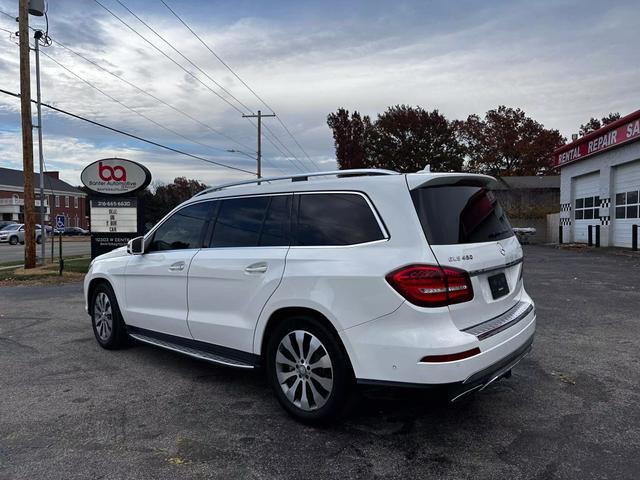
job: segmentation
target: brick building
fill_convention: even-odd
[[[45,190],[45,224],[52,225],[56,215],[63,214],[66,218],[65,226],[76,226],[88,229],[88,221],[86,203],[86,194],[80,190],[59,179],[58,172],[45,172],[44,184]],[[0,167],[0,220],[8,220],[23,223],[24,219],[24,179],[22,171]],[[40,175],[36,173],[33,179],[35,191],[36,223],[40,223],[39,209],[40,205],[39,190]]]

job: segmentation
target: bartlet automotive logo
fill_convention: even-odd
[[[99,177],[104,181],[109,181],[126,182],[126,169],[122,166],[119,165],[114,167],[103,165],[103,161],[98,161],[98,167]]]
[[[151,175],[148,169],[140,164],[129,160],[116,158],[109,158],[96,161],[87,166],[83,171],[81,175],[82,183],[89,189],[97,194],[108,195],[118,195],[130,193],[143,189],[150,183]]]

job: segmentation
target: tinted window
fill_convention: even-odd
[[[636,205],[634,206],[628,206],[627,209],[626,214],[626,218],[638,218],[638,206]]]
[[[585,210],[576,210],[575,212],[575,216],[576,220],[583,219],[584,211]]]
[[[588,208],[593,207],[594,203],[593,200],[595,199],[592,197],[588,197],[584,199],[584,204],[585,208]]]
[[[290,195],[280,195],[272,197],[270,203],[262,230],[259,242],[260,246],[289,246],[289,224],[292,196]]]
[[[230,199],[222,201],[215,225],[210,247],[244,247],[267,246],[289,246],[288,236],[291,195],[279,195],[277,196],[267,196]]]
[[[626,202],[626,193],[620,193],[616,194],[616,204],[620,205],[620,204],[624,205]]]
[[[209,217],[213,202],[203,202],[182,208],[165,221],[155,232],[152,240],[149,246],[149,251],[157,251],[196,248],[202,247],[203,231]]]
[[[344,193],[325,193],[321,194],[304,194],[299,196],[299,203],[297,229],[297,244],[307,246],[346,245],[351,245],[379,240],[384,238],[383,234],[373,213],[367,202],[361,195]]]
[[[620,219],[624,219],[625,217],[625,207],[616,207],[615,212],[615,218]]]
[[[633,204],[638,203],[639,199],[638,195],[638,191],[633,191],[635,192],[627,192],[627,204]]]
[[[514,235],[506,214],[493,193],[487,189],[475,186],[465,186],[457,185],[420,188],[412,191],[413,201],[425,234],[430,243],[436,245],[445,245],[495,241],[507,238]]]
[[[581,199],[576,199],[575,204],[576,204],[575,207],[576,209],[580,209],[584,207],[584,199],[580,198]]]

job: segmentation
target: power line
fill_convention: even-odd
[[[187,57],[171,43],[167,40],[153,28],[136,14],[120,0],[115,1],[122,6],[126,10],[141,23],[152,32],[174,51],[211,81],[240,105],[248,111],[252,113],[251,109],[238,99],[228,90],[209,75],[202,69]]]
[[[141,92],[206,127],[212,131],[247,149],[252,149],[246,145],[202,122],[185,112],[170,104],[114,73],[106,69],[97,63],[89,59],[76,51],[56,40],[55,43],[65,49],[78,56],[96,67],[126,83]],[[66,70],[104,95],[128,109],[157,125],[172,132],[181,137],[207,147],[212,148],[217,148],[194,140],[189,139],[178,133],[161,125],[136,111],[131,109],[82,78],[60,63],[49,57],[53,61]],[[253,159],[254,157],[244,151],[235,149],[224,149],[224,151],[231,153],[237,153]],[[271,166],[275,168],[284,174],[284,171],[267,157],[264,157],[265,161]],[[0,9],[0,13],[10,18],[14,18],[9,14]],[[281,154],[286,157],[286,154],[280,149],[278,149]],[[298,170],[300,170],[298,166],[294,164]],[[35,31],[34,27],[29,27]],[[271,139],[267,139],[272,143]]]
[[[78,52],[63,44],[59,40],[55,40],[54,44],[59,46],[65,49],[101,70],[121,81],[169,108],[175,111],[206,128],[216,134],[221,136],[242,147],[251,150],[251,147],[248,146],[212,127],[175,106],[159,98],[153,94],[111,71],[105,68],[96,62],[90,59]],[[241,153],[246,155],[245,151],[235,150]]]
[[[120,0],[116,0],[121,6],[168,46],[186,61],[200,72],[239,104],[252,114],[254,113],[252,109],[244,104],[229,91],[209,75],[200,67],[185,55],[146,22],[135,13]],[[292,153],[269,127],[265,125],[265,129],[280,143],[286,152],[286,153],[276,146],[274,142],[268,139],[273,146],[285,157],[287,157],[287,153],[292,157],[299,162],[295,154]],[[250,120],[250,123],[256,127],[256,124]],[[98,0],[93,0],[97,3],[102,6]],[[221,95],[216,94],[221,98]],[[150,43],[146,38],[145,40]],[[110,11],[104,7],[107,11]],[[182,68],[184,68],[178,64]]]
[[[146,120],[163,129],[185,140],[211,149],[225,152],[228,150],[217,147],[192,139],[158,122],[122,102],[98,87],[59,62],[45,52],[40,52],[60,67],[86,84],[111,100],[117,103],[126,109]]]
[[[97,0],[93,0],[100,6],[108,12],[115,18],[159,52],[217,96],[241,113],[243,113],[203,82],[191,72],[178,63],[155,45],[143,36],[127,23]],[[137,89],[151,96],[158,101],[172,108],[169,104],[138,87],[119,76],[112,73],[78,53],[56,40],[57,44],[77,55],[101,69]],[[160,125],[156,122],[128,107],[83,79],[76,74],[70,71],[74,75],[87,83],[105,95],[138,115],[142,116],[162,128],[167,129],[167,127]],[[288,155],[277,145],[273,141],[269,136],[265,135],[265,138],[285,159]],[[233,142],[247,148],[251,148],[234,139],[221,133],[219,133]],[[238,150],[233,150],[229,153],[239,153],[252,158],[248,153]],[[12,15],[0,10],[0,14],[2,14],[9,18],[14,19]],[[187,138],[178,133],[169,129],[173,133],[184,138]],[[289,150],[289,154],[299,161]],[[293,164],[298,170],[303,171],[295,164]],[[273,164],[278,170],[282,171],[279,167]],[[57,62],[62,68],[68,69]],[[204,145],[211,148],[216,148],[205,144]],[[214,131],[213,127],[206,126]],[[272,162],[265,158],[271,165]],[[192,118],[191,116],[182,112],[184,114]],[[55,62],[54,58],[49,58]],[[255,126],[255,122],[250,122]],[[196,143],[203,144],[199,142],[194,141]],[[35,28],[30,27],[33,31]],[[186,140],[192,141],[190,138]],[[203,123],[197,120],[199,123]]]
[[[57,112],[109,130],[151,145],[202,161],[233,170],[255,175],[257,173],[212,160],[174,148],[139,136],[104,124],[46,103],[41,103],[42,106]],[[16,98],[20,98],[20,94],[2,89],[0,89],[0,93],[2,93]],[[30,102],[36,103],[35,99]]]
[[[241,114],[245,113],[242,110],[225,98],[206,84],[198,77],[168,55],[153,43],[138,32],[120,17],[105,6],[98,0],[93,1],[119,21],[135,34],[176,65],[201,84],[215,95],[234,109]]]
[[[180,23],[185,26],[204,47],[234,75],[236,79],[240,81],[262,104],[270,110],[272,114],[275,114],[274,109],[262,98],[236,73],[211,47],[185,22],[164,0],[160,0],[163,5],[176,17]],[[310,157],[291,132],[280,117],[276,115],[277,120],[310,162],[317,168],[319,168],[316,164]],[[269,130],[268,126],[264,126]]]
[[[58,45],[91,64],[108,74],[118,79],[142,93],[152,98],[160,103],[194,121],[215,133],[241,146],[246,149],[251,150],[250,147],[208,125],[182,110],[172,105],[122,77],[101,66],[101,65],[67,46],[63,44],[58,40],[54,40],[54,45]],[[233,153],[238,153],[251,158],[254,157],[242,150],[232,149],[225,149],[226,152]],[[264,161],[284,174],[287,173],[266,157]]]

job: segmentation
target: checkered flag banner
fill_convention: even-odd
[[[610,223],[610,216],[602,216],[600,217],[601,225],[604,226],[608,226]]]
[[[571,219],[569,218],[560,218],[560,226],[571,226]]]
[[[610,206],[610,198],[602,198],[601,200],[600,207],[603,208],[609,208]]]
[[[570,212],[571,210],[571,203],[561,203],[560,206],[560,211],[563,212]]]

